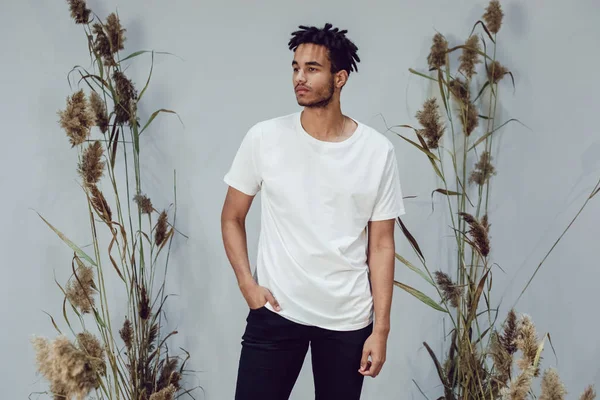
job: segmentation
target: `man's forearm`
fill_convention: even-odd
[[[374,326],[374,332],[382,333],[387,335],[390,330],[390,312],[393,292],[395,248],[392,246],[382,246],[377,248],[369,247],[369,263],[370,275],[373,297],[375,319]]]
[[[242,287],[254,281],[251,271],[248,255],[247,246],[247,239],[244,221],[235,219],[222,220],[222,231],[224,247],[230,263],[233,268],[239,286]]]

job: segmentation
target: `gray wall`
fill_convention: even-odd
[[[322,25],[327,21],[349,30],[363,60],[342,94],[343,112],[384,132],[383,114],[388,124],[416,124],[414,115],[432,88],[407,71],[410,66],[423,70],[433,32],[440,31],[456,42],[466,37],[486,5],[486,1],[376,1],[369,7],[365,1],[225,1],[219,2],[135,0],[96,0],[89,3],[103,17],[117,7],[128,35],[126,53],[143,48],[171,52],[182,58],[157,56],[152,83],[140,111],[145,116],[161,106],[179,111],[185,127],[173,116],[159,117],[142,142],[144,187],[157,207],[168,207],[172,199],[173,168],[178,174],[178,228],[190,238],[177,237],[172,252],[168,293],[175,293],[168,306],[168,327],[180,331],[170,347],[182,346],[192,353],[190,384],[204,387],[195,398],[232,399],[247,308],[222,248],[219,217],[226,187],[222,180],[243,135],[254,122],[298,110],[291,87],[291,54],[286,45],[291,31],[301,24]],[[65,1],[3,1],[0,17],[2,60],[0,117],[5,145],[1,160],[3,229],[0,234],[4,277],[0,280],[2,333],[0,339],[2,398],[21,399],[47,386],[35,373],[34,353],[28,341],[32,334],[55,336],[44,309],[61,321],[62,296],[53,282],[54,274],[62,284],[70,272],[71,251],[43,223],[33,208],[83,246],[89,239],[86,210],[75,172],[76,155],[57,123],[57,112],[70,92],[65,75],[76,64],[89,65],[83,31],[70,20]],[[581,205],[600,174],[598,123],[600,83],[595,70],[600,58],[595,50],[600,33],[598,5],[593,0],[563,1],[503,1],[506,17],[498,49],[499,58],[516,74],[516,94],[507,80],[501,86],[501,117],[521,119],[531,130],[512,123],[499,136],[491,210],[493,258],[507,272],[494,275],[496,302],[502,297],[503,315],[515,299],[535,267]],[[595,198],[544,266],[517,309],[532,316],[541,334],[550,331],[559,364],[547,346],[544,366],[557,366],[573,398],[589,383],[600,383],[597,284],[600,280],[596,245],[599,234],[600,198]],[[442,316],[396,288],[393,301],[387,363],[379,377],[365,380],[364,399],[422,398],[411,380],[415,379],[432,399],[441,393],[437,377],[422,342],[427,340],[438,353],[444,348]],[[431,191],[439,185],[426,160],[412,147],[390,132],[386,133],[396,145],[404,194],[419,196],[407,201],[406,223],[425,250],[431,267],[450,268],[453,245],[443,200],[436,197],[436,211],[431,214]],[[308,356],[291,399],[310,399],[313,389]],[[254,260],[259,228],[259,197],[250,213],[248,223],[250,255]],[[134,60],[128,72],[142,87],[149,67],[149,56]],[[398,263],[396,279],[425,288],[416,276]],[[417,262],[401,232],[397,231],[397,252]],[[123,316],[119,306],[123,293],[114,292],[115,319]]]

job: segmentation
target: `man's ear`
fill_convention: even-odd
[[[348,75],[347,71],[343,70],[336,72],[335,84],[337,88],[341,89],[346,83],[348,79]]]

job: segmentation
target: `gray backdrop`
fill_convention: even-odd
[[[257,121],[297,111],[291,83],[291,53],[287,48],[288,35],[301,24],[322,25],[328,21],[347,30],[359,48],[359,74],[352,74],[342,97],[343,112],[384,132],[387,124],[417,124],[414,115],[432,90],[428,83],[407,72],[409,67],[425,70],[432,35],[439,30],[455,44],[465,39],[488,3],[484,1],[366,1],[220,1],[94,0],[89,3],[102,18],[117,7],[128,36],[124,55],[142,48],[174,53],[179,57],[157,56],[151,85],[139,110],[143,119],[161,106],[178,111],[185,126],[173,115],[159,116],[142,141],[144,188],[157,208],[168,207],[173,198],[173,169],[177,169],[178,193],[177,227],[190,238],[177,236],[172,249],[168,293],[177,294],[169,300],[167,328],[179,330],[170,347],[185,347],[192,355],[190,384],[204,387],[194,397],[215,400],[232,399],[247,309],[223,250],[220,229],[220,213],[226,189],[222,179],[246,130]],[[71,252],[32,210],[36,210],[81,245],[89,244],[88,218],[75,169],[76,157],[58,123],[57,111],[71,92],[65,76],[75,64],[89,65],[83,29],[73,24],[65,1],[2,1],[0,29],[3,38],[0,117],[5,145],[1,160],[3,227],[0,239],[4,274],[0,282],[2,326],[0,354],[6,359],[1,368],[2,398],[21,399],[48,386],[35,372],[34,353],[28,341],[33,333],[52,337],[56,334],[43,310],[50,313],[62,324],[62,295],[52,279],[64,283],[70,272]],[[506,17],[499,39],[498,58],[514,72],[517,88],[514,94],[508,79],[501,84],[500,119],[519,118],[532,130],[511,123],[496,138],[501,152],[494,154],[498,175],[494,179],[490,212],[493,259],[507,272],[494,274],[495,304],[501,299],[503,316],[547,250],[577,211],[600,175],[600,142],[596,124],[600,83],[596,76],[599,9],[594,0],[562,1],[503,1]],[[559,362],[547,345],[544,366],[556,366],[574,399],[588,383],[600,382],[597,299],[600,198],[595,198],[550,257],[517,309],[531,315],[541,334],[550,332]],[[423,399],[411,380],[415,379],[431,399],[441,394],[438,378],[422,343],[427,340],[437,353],[445,349],[443,317],[396,287],[394,294],[386,365],[377,379],[366,378],[363,399]],[[407,200],[404,220],[425,251],[430,267],[453,271],[453,243],[443,197],[435,197],[435,212],[431,212],[431,191],[440,185],[424,156],[390,131],[385,134],[396,144],[404,193],[419,197]],[[309,354],[291,399],[311,399],[313,389]],[[247,225],[251,260],[255,258],[259,227],[259,195],[249,215]],[[141,89],[149,72],[149,55],[131,61],[128,73]],[[426,285],[399,263],[395,278],[423,289]],[[418,261],[398,229],[397,251],[414,262]],[[110,295],[116,320],[121,320],[123,293],[116,291]]]

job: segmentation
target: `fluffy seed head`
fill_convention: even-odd
[[[491,159],[493,158],[488,151],[484,151],[481,155],[479,161],[475,165],[475,169],[471,173],[469,179],[469,183],[475,183],[480,186],[483,186],[491,177],[497,173],[494,166],[491,163]]]
[[[95,123],[94,114],[90,107],[87,99],[82,89],[67,98],[67,104],[65,109],[58,112],[60,125],[65,131],[71,143],[72,147],[79,145],[85,142],[89,136],[91,128]]]
[[[102,159],[103,153],[103,149],[100,141],[95,141],[87,147],[78,166],[78,171],[85,185],[90,186],[97,184],[103,175],[104,171],[105,163]]]
[[[440,68],[446,64],[446,56],[448,49],[448,43],[444,37],[444,36],[439,33],[436,33],[433,38],[431,49],[427,59],[429,66],[431,70]]]
[[[87,8],[86,2],[83,0],[67,0],[70,7],[71,17],[75,20],[76,24],[86,24],[89,22],[89,18],[91,13],[91,10]]]
[[[472,76],[476,74],[476,64],[483,62],[479,59],[479,55],[478,51],[480,51],[479,37],[476,35],[472,35],[467,40],[463,49],[461,56],[459,56],[460,65],[459,66],[459,70],[470,80]]]
[[[483,18],[488,29],[491,33],[495,34],[499,31],[501,27],[504,14],[501,8],[499,0],[491,0],[483,16]]]
[[[91,313],[95,303],[93,295],[94,295],[95,285],[93,280],[94,278],[93,268],[82,264],[76,271],[76,276],[72,277],[68,283],[65,291],[66,291],[67,298],[73,306],[77,308],[83,313]]]
[[[459,305],[460,301],[463,291],[461,287],[459,287],[453,282],[448,274],[441,271],[435,271],[434,275],[435,275],[436,282],[442,293],[444,297],[444,299],[450,303],[452,307],[457,308]]]
[[[430,149],[435,149],[439,147],[439,142],[444,133],[445,129],[441,121],[441,118],[438,110],[438,106],[436,98],[430,98],[423,103],[423,108],[416,113],[416,117],[423,128],[417,132],[426,139],[427,145]]]

